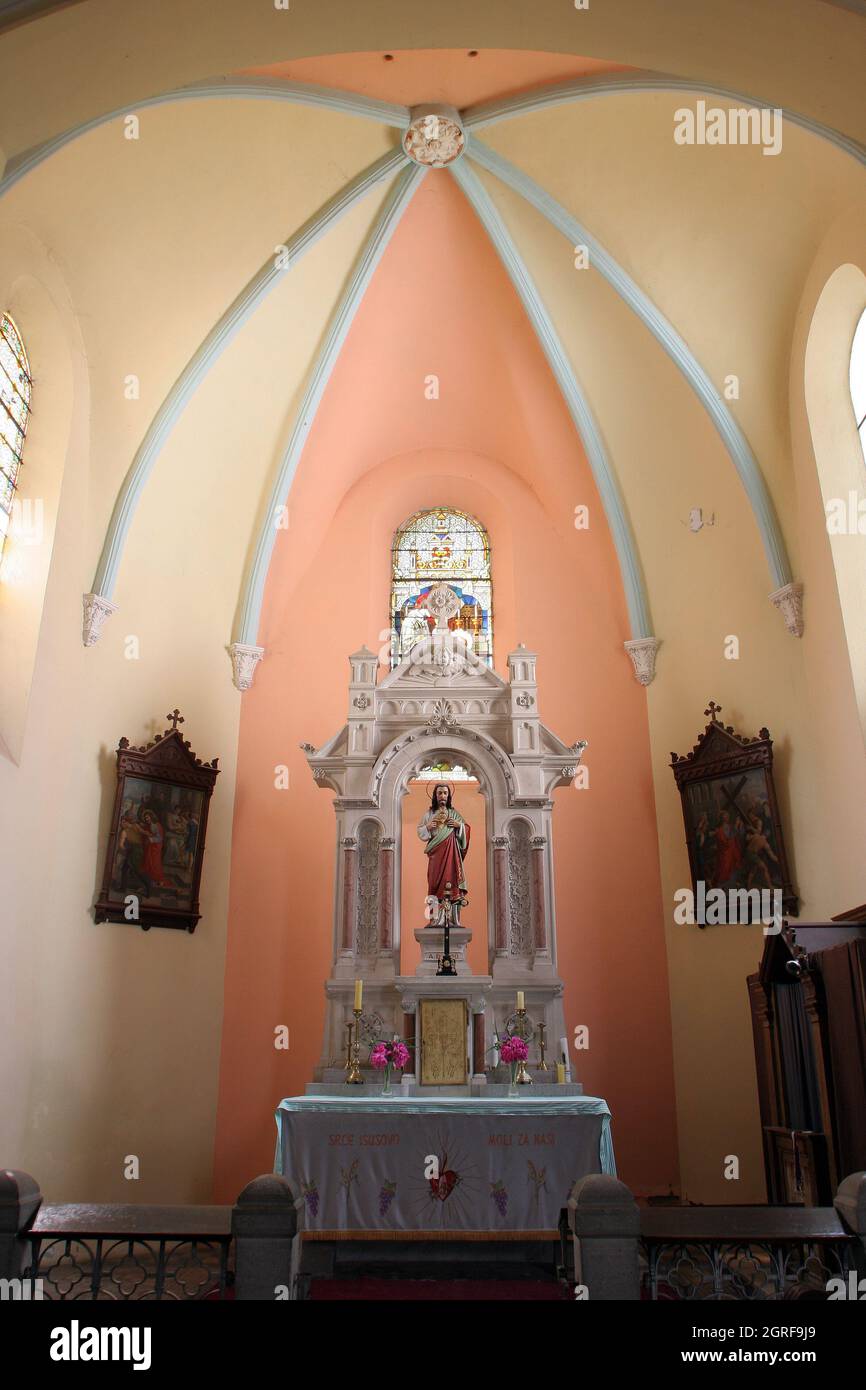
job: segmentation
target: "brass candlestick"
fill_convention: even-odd
[[[532,1079],[527,1070],[525,1060],[520,1060],[517,1064],[517,1072],[515,1078],[515,1085],[533,1085]],[[530,1036],[532,1032],[531,1025],[527,1024],[525,1007],[517,1010],[518,1024],[516,1031],[525,1042],[528,1027]]]
[[[349,1025],[351,1036],[350,1056],[351,1064],[345,1084],[365,1084],[360,1069],[360,1022],[362,1013],[362,1009],[353,1009],[354,1023]]]
[[[540,1057],[538,1069],[542,1071],[549,1071],[550,1069],[545,1059],[546,1049],[546,1026],[543,1021],[538,1024],[539,1040],[539,1051]]]
[[[346,1035],[346,1060],[344,1066],[344,1070],[347,1074],[351,1071],[352,1057],[353,1021],[347,1019],[345,1023]]]

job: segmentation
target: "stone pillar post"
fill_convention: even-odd
[[[606,1174],[589,1174],[575,1184],[568,1202],[568,1221],[573,1240],[576,1284],[587,1287],[590,1302],[639,1300],[638,1240],[640,1233],[640,1214],[632,1194],[625,1184]]]
[[[507,839],[503,837],[495,837],[493,843],[494,914],[495,934],[495,952],[497,956],[507,955],[508,949],[508,884]]]
[[[384,838],[380,841],[378,870],[379,876],[378,932],[379,952],[390,953],[393,947],[393,900],[394,854],[395,843],[393,838]]]
[[[293,1258],[293,1243],[297,1233],[298,1219],[292,1192],[286,1178],[276,1174],[265,1174],[250,1182],[238,1197],[232,1212],[232,1230],[236,1245],[235,1297],[239,1300],[272,1301],[295,1297]]]
[[[544,860],[546,841],[544,836],[535,836],[531,842],[532,908],[532,922],[534,942],[536,951],[547,951],[547,935]]]
[[[414,1003],[410,1004],[403,1003],[403,1040],[410,1052],[410,1061],[402,1076],[417,1081],[420,1074],[416,1052],[417,1047],[416,1024],[416,1007]]]
[[[472,1021],[473,1030],[472,1059],[472,1073],[473,1079],[485,1078],[485,1074],[487,1069],[485,1043],[485,1014],[483,1005],[473,1014]]]
[[[42,1202],[42,1195],[37,1182],[26,1172],[14,1170],[0,1170],[0,1279],[20,1279],[23,1270],[29,1263],[29,1244],[27,1233]]]
[[[341,841],[343,853],[342,920],[342,952],[350,954],[354,951],[355,932],[357,915],[358,867],[357,862],[357,839],[348,836]]]

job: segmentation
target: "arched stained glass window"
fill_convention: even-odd
[[[4,314],[0,323],[0,558],[11,527],[13,504],[22,459],[23,445],[30,413],[31,379],[27,355],[17,326],[8,314]]]
[[[392,552],[391,628],[393,633],[391,661],[392,668],[404,659],[418,640],[430,634],[436,622],[426,605],[426,597],[433,583],[446,582],[461,600],[461,612],[448,622],[451,629],[460,629],[471,635],[475,654],[491,666],[493,661],[492,598],[490,547],[487,533],[478,521],[463,512],[446,508],[438,508],[413,514],[396,532]]]
[[[866,460],[866,310],[858,321],[853,341],[850,362],[850,389],[861,446]]]

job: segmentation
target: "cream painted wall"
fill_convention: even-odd
[[[74,383],[71,436],[20,765],[0,758],[0,880],[3,884],[3,1022],[0,1162],[32,1172],[50,1200],[203,1201],[211,1188],[239,696],[232,686],[226,646],[255,517],[314,347],[379,201],[374,194],[310,255],[304,276],[284,281],[260,313],[254,336],[229,348],[171,437],[133,526],[116,596],[120,606],[96,648],[81,645],[81,595],[89,589],[113,499],[149,418],[201,335],[268,253],[358,167],[381,152],[381,136],[371,127],[354,136],[331,125],[331,157],[297,154],[293,181],[275,179],[281,149],[270,144],[258,163],[244,122],[223,110],[197,113],[193,128],[151,129],[138,151],[107,142],[70,150],[0,207],[0,230],[12,248],[22,226],[45,244],[53,275],[72,307],[65,324]],[[165,727],[164,713],[178,705],[186,717],[185,732],[199,756],[221,759],[208,830],[202,889],[202,920],[194,934],[93,923],[114,790],[114,751],[121,735],[141,744]],[[40,429],[60,435],[67,404],[60,389],[34,402]],[[243,219],[219,174],[227,157],[250,176],[249,196]],[[124,1180],[124,1159],[134,1153],[141,1163],[140,1181]],[[126,374],[140,377],[141,399],[124,398]],[[304,145],[305,114],[282,130]],[[11,283],[28,265],[11,255],[4,267]]]
[[[0,70],[6,102],[0,136],[10,156],[101,110],[132,105],[144,95],[246,68],[316,54],[372,51],[398,53],[402,49],[520,49],[582,55],[719,82],[761,99],[802,109],[859,139],[866,139],[866,115],[860,95],[865,40],[860,17],[816,0],[731,0],[721,7],[693,0],[619,0],[616,5],[594,3],[582,11],[560,0],[535,0],[530,13],[523,4],[486,0],[440,0],[435,7],[409,9],[399,0],[377,0],[375,7],[350,0],[318,0],[315,5],[278,10],[271,4],[245,6],[241,23],[236,0],[184,0],[184,25],[179,31],[176,0],[154,0],[130,10],[112,0],[91,0],[4,34]]]
[[[127,604],[124,626],[141,637],[142,659],[128,662],[113,647],[84,651],[80,635],[80,602],[92,559],[81,542],[87,529],[89,501],[87,384],[81,352],[75,356],[76,391],[73,424],[25,739],[19,767],[0,759],[0,880],[3,884],[3,1027],[0,1140],[4,1164],[32,1172],[49,1200],[201,1201],[210,1191],[215,1067],[220,1032],[228,837],[230,831],[238,700],[227,681],[218,638],[181,647],[171,621],[172,593],[156,567]],[[199,755],[222,755],[222,771],[213,800],[202,897],[203,918],[196,935],[94,923],[89,910],[99,882],[114,789],[114,749],[121,734],[143,742],[164,726],[163,711],[177,703],[186,712],[188,732]],[[192,618],[208,607],[209,582],[193,580],[186,594]],[[128,1154],[140,1158],[140,1181],[125,1181],[122,1170]],[[48,398],[39,404],[46,420],[52,412]]]
[[[626,497],[648,583],[654,630],[663,643],[648,698],[671,992],[683,1197],[702,1202],[763,1200],[764,1188],[751,1033],[745,979],[760,959],[761,928],[700,929],[673,924],[674,892],[690,883],[680,805],[669,763],[670,750],[687,753],[706,722],[702,714],[711,696],[723,706],[723,719],[748,734],[767,724],[775,740],[776,777],[790,858],[805,917],[824,918],[863,899],[863,765],[851,756],[852,719],[835,722],[823,692],[845,656],[837,645],[825,666],[810,641],[792,639],[767,597],[772,585],[744,490],[704,410],[647,332],[598,277],[574,271],[569,245],[535,213],[488,179],[533,272],[599,419]],[[735,254],[728,266],[724,251],[745,237],[736,203],[727,211],[717,200],[695,251],[703,260],[701,296],[686,297],[687,276],[675,277],[674,263],[689,264],[687,237],[698,238],[699,202],[680,221],[665,220],[664,276],[652,254],[663,235],[658,201],[637,199],[619,224],[628,242],[641,284],[656,278],[655,296],[717,380],[742,363],[743,394],[734,407],[767,470],[796,576],[806,579],[806,634],[838,626],[838,612],[812,586],[800,549],[826,533],[820,499],[798,497],[788,427],[789,346],[798,306],[791,292],[807,273],[822,221],[803,203],[781,199],[761,231],[757,273]],[[567,176],[558,174],[559,193],[581,216],[595,186],[582,168]],[[822,168],[830,183],[818,201],[832,211],[847,195],[842,168]],[[685,523],[694,505],[715,523],[693,535]],[[722,1177],[729,1153],[741,1159],[737,1185]],[[740,638],[739,660],[726,660],[723,647],[729,634]],[[724,268],[724,294],[712,280],[713,255]],[[826,774],[821,748],[835,770],[849,760],[839,782]],[[645,149],[647,186],[656,171]],[[618,189],[629,168],[611,175]],[[660,143],[660,162],[667,165],[670,152]]]

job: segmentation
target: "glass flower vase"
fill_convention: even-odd
[[[385,1066],[382,1091],[382,1096],[392,1096],[391,1083],[392,1068],[389,1066]]]

